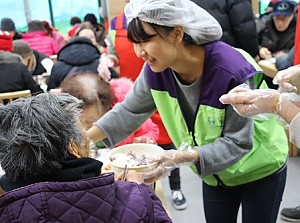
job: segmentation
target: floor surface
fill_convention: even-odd
[[[205,223],[202,200],[202,186],[201,179],[195,174],[187,167],[181,167],[182,190],[187,199],[188,205],[187,209],[180,211],[178,211],[172,207],[171,200],[171,192],[169,186],[168,179],[166,178],[161,181],[168,209],[174,223]],[[288,161],[288,169],[287,182],[280,210],[284,207],[292,207],[300,205],[300,157],[290,157]],[[286,221],[282,220],[279,215],[276,223],[286,223]],[[238,223],[242,223],[241,222],[240,214],[238,218]]]

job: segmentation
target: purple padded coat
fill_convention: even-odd
[[[112,174],[108,174],[99,177],[95,177],[71,182],[47,182],[34,184],[10,191],[0,197],[0,223],[8,222],[31,223],[39,222],[93,223],[124,223],[147,222],[172,222],[163,207],[159,199],[147,185],[130,182],[119,181],[115,182]]]

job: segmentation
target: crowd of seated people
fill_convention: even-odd
[[[104,46],[105,46],[104,41],[106,30],[97,20],[94,14],[89,13],[84,17],[84,21],[81,25],[81,19],[76,16],[74,21],[76,25],[76,30],[73,26],[74,37],[71,38],[65,37],[54,27],[49,22],[40,20],[33,20],[29,22],[27,31],[22,33],[17,30],[14,21],[10,18],[1,18],[1,29],[9,32],[12,38],[16,40],[11,51],[14,53],[13,56],[21,60],[27,68],[27,70],[32,76],[47,74],[51,76],[51,78],[47,77],[48,90],[59,87],[60,83],[67,75],[75,72],[88,71],[96,73],[99,64],[99,60]],[[113,79],[114,78],[118,78],[118,73],[111,69]],[[2,90],[10,92],[15,89],[9,87]],[[56,65],[53,68],[53,58],[55,58]],[[34,94],[32,87],[28,88],[26,84],[24,88],[30,89]],[[34,79],[39,83],[40,78],[36,77]],[[10,73],[6,73],[8,77]]]
[[[0,93],[10,92],[24,90],[30,89],[31,93],[41,92],[42,91],[39,85],[37,85],[33,78],[31,74],[27,69],[27,68],[23,63],[22,57],[20,55],[12,53],[13,51],[13,43],[12,36],[8,32],[0,30],[0,89]]]

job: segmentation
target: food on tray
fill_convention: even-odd
[[[150,159],[143,154],[144,155],[138,155],[134,153],[131,151],[130,150],[127,154],[121,153],[117,153],[113,155],[110,157],[110,161],[114,164],[120,166],[125,166],[127,163],[128,167],[133,167],[145,165],[149,164]]]

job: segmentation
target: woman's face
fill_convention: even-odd
[[[78,35],[79,36],[81,36],[86,37],[90,39],[95,46],[97,43],[95,33],[90,29],[83,29],[83,31],[82,29]]]
[[[149,24],[143,22],[143,26],[145,31],[149,34],[158,34],[146,42],[138,43],[134,43],[134,48],[136,55],[146,61],[147,63],[154,72],[159,72],[164,70],[169,67],[175,64],[177,58],[178,50],[176,46],[174,36],[172,33],[168,34],[161,33],[161,37]]]

